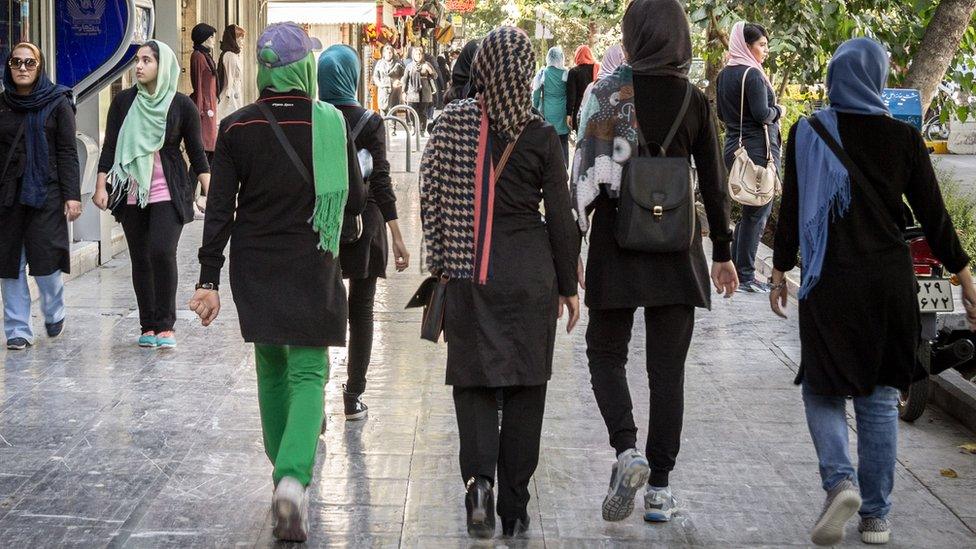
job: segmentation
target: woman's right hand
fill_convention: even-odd
[[[580,306],[579,295],[568,297],[560,296],[559,298],[558,313],[557,318],[561,319],[563,315],[563,309],[565,308],[568,313],[567,333],[571,333],[580,318]]]
[[[95,191],[92,197],[92,201],[95,206],[101,210],[106,210],[108,206],[108,193],[104,188],[100,188]]]

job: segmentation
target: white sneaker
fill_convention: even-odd
[[[644,516],[644,520],[648,522],[669,522],[673,514],[677,507],[677,502],[671,491],[670,487],[660,490],[653,489],[649,486],[644,496],[644,503],[645,509]]]
[[[303,542],[307,540],[309,528],[306,489],[298,480],[292,477],[285,477],[280,480],[274,493],[272,506],[274,521],[273,534],[275,538],[284,541]]]
[[[873,517],[862,518],[859,525],[859,530],[862,542],[869,544],[887,544],[890,540],[890,524],[886,519]]]
[[[610,485],[602,506],[602,518],[607,521],[620,521],[629,517],[633,510],[635,494],[639,488],[646,483],[650,473],[647,459],[637,449],[630,449],[622,452],[613,466]]]
[[[858,488],[851,480],[845,480],[829,491],[820,517],[816,523],[811,534],[811,540],[815,545],[830,546],[839,544],[844,538],[845,525],[858,511],[862,502]]]

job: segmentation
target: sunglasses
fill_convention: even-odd
[[[8,66],[12,69],[16,70],[26,67],[27,70],[32,71],[36,69],[38,65],[38,60],[31,58],[22,59],[17,57],[11,57],[8,62]]]

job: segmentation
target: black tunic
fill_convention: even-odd
[[[26,132],[22,135],[12,155],[10,164],[0,183],[0,278],[18,278],[22,250],[26,248],[27,262],[31,276],[46,276],[58,270],[66,273],[70,272],[70,249],[67,221],[64,214],[64,203],[69,200],[80,200],[79,162],[75,140],[75,115],[69,101],[62,101],[44,123],[49,153],[49,180],[45,206],[41,210],[20,204],[21,180],[26,167]],[[4,95],[0,93],[0,169],[2,171],[20,126],[26,123],[26,113],[13,111],[7,103]]]
[[[354,243],[343,245],[340,250],[340,261],[344,278],[359,279],[375,277],[385,277],[388,257],[388,242],[386,228],[386,222],[397,219],[396,198],[392,185],[386,151],[386,131],[381,117],[374,113],[354,142],[355,150],[367,149],[373,158],[373,171],[367,182],[368,190],[366,207],[362,214],[363,232],[359,240]],[[359,122],[366,110],[359,106],[340,106],[350,132]]]
[[[726,165],[732,167],[734,153],[738,148],[740,132],[745,146],[751,160],[759,166],[765,167],[767,163],[767,148],[763,125],[767,123],[770,142],[770,151],[775,162],[779,165],[781,153],[781,137],[779,123],[781,112],[777,107],[775,94],[760,73],[753,68],[746,77],[745,102],[745,111],[740,128],[740,106],[742,87],[742,76],[748,67],[742,66],[730,66],[723,69],[718,76],[716,85],[718,118],[727,126],[724,156]]]
[[[593,72],[594,64],[582,64],[570,69],[567,79],[567,114],[572,117],[574,126],[579,122],[579,112],[582,106],[582,98],[589,84],[593,82],[594,78]]]
[[[309,223],[315,203],[314,189],[304,181],[276,139],[268,123],[254,103],[224,118],[219,129],[202,246],[199,252],[201,283],[218,283],[224,260],[224,248],[230,239],[230,281],[244,339],[254,343],[319,347],[345,345],[347,302],[339,268],[333,256],[318,250],[319,237]],[[265,90],[259,100],[269,105],[287,137],[312,174],[311,104],[307,96],[299,92],[275,93]],[[349,143],[347,154],[349,165],[349,196],[345,210],[347,214],[361,214],[366,202],[366,193],[353,146]]]
[[[588,259],[586,269],[586,306],[595,309],[604,309],[682,305],[709,307],[711,302],[710,275],[703,249],[701,231],[697,231],[691,249],[686,252],[663,254],[642,253],[619,249],[613,233],[616,220],[616,200],[610,198],[604,190],[591,207],[593,211]],[[729,227],[730,200],[725,186],[726,174],[718,149],[718,144],[709,104],[703,93],[696,89],[684,121],[667,152],[669,157],[694,157],[697,168],[700,197],[707,215],[713,247],[712,257],[715,262],[730,261],[731,231]],[[674,122],[685,93],[687,80],[674,77],[655,77],[635,75],[635,106],[638,120],[648,142],[661,142]]]
[[[840,137],[846,151],[869,180],[852,182],[852,197],[849,211],[843,218],[831,220],[827,248],[820,281],[800,304],[801,367],[796,382],[805,381],[816,394],[843,396],[869,396],[878,385],[907,389],[911,382],[925,375],[915,359],[920,326],[916,283],[910,253],[901,233],[903,195],[921,224],[932,250],[950,273],[961,271],[969,264],[944,205],[942,197],[922,136],[913,127],[888,117],[840,113],[838,117]],[[784,191],[775,240],[774,263],[776,269],[786,273],[796,266],[799,247],[799,205],[794,126],[787,145]],[[883,199],[886,209],[883,217],[871,208],[860,185],[871,185]]]
[[[445,326],[448,355],[446,382],[450,385],[466,387],[494,387],[544,384],[550,379],[556,328],[558,297],[577,295],[576,269],[580,247],[580,234],[573,217],[560,143],[553,127],[535,120],[526,129],[499,178],[496,190],[489,279],[483,287],[468,280],[452,280],[448,287]],[[507,144],[502,138],[492,139],[493,162],[498,162]],[[539,205],[544,201],[546,216],[544,220]]]

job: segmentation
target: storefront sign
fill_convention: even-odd
[[[476,0],[447,0],[446,4],[447,10],[460,13],[469,13],[474,11],[476,7]]]

